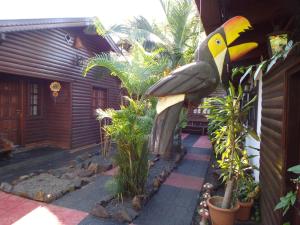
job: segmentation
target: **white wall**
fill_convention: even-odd
[[[259,137],[260,137],[261,131],[261,120],[262,102],[262,78],[261,75],[258,81],[258,100],[257,119],[257,130],[256,130]],[[260,152],[254,149],[247,147],[248,154],[251,155],[259,155],[251,160],[251,163],[254,165],[259,168],[259,162],[260,158],[259,156]],[[256,140],[249,136],[249,137],[246,138],[246,146],[249,146],[260,149],[260,142]],[[255,180],[258,181],[259,179],[259,171],[255,170],[254,173]]]

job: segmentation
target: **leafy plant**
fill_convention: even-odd
[[[160,2],[166,19],[164,23],[159,24],[148,21],[145,17],[141,16],[135,18],[129,22],[129,24],[113,26],[106,31],[107,34],[119,36],[122,39],[126,39],[130,42],[138,42],[142,44],[144,48],[150,51],[161,49],[160,53],[161,57],[168,59],[168,66],[169,70],[175,69],[177,67],[191,62],[194,58],[194,52],[197,47],[199,37],[202,29],[194,2],[191,0],[161,0]],[[103,34],[103,27],[100,23],[98,28]]]
[[[285,196],[281,197],[279,203],[275,206],[274,210],[277,210],[282,209],[283,211],[283,215],[285,215],[291,207],[293,207],[297,199],[297,193],[299,188],[300,182],[300,165],[296,165],[288,169],[288,171],[298,175],[299,176],[295,179],[290,180],[295,184],[296,184],[296,190],[294,191],[289,191]]]
[[[293,41],[289,41],[287,45],[285,46],[284,50],[273,55],[270,59],[266,60],[264,60],[258,64],[256,65],[251,65],[247,67],[236,67],[232,69],[232,78],[236,77],[237,76],[241,76],[240,81],[241,84],[249,75],[253,73],[253,78],[256,79],[260,72],[262,72],[266,73],[270,71],[272,67],[276,64],[277,61],[281,60],[285,60],[288,55],[293,47],[294,46]]]
[[[258,184],[254,181],[254,179],[250,174],[243,179],[241,179],[238,181],[237,188],[237,199],[242,202],[248,202],[252,199],[254,199],[258,196],[259,192],[259,188]]]
[[[105,127],[106,131],[116,143],[118,150],[115,159],[117,165],[120,168],[116,177],[117,190],[118,194],[133,196],[136,195],[143,194],[148,172],[148,151],[147,146],[148,136],[151,131],[153,119],[149,106],[146,101],[138,101],[128,98],[129,104],[128,106],[122,106],[120,110],[107,110],[107,112],[112,118],[112,124]]]
[[[146,52],[140,44],[136,43],[131,49],[130,54],[125,61],[123,55],[114,55],[106,53],[103,53],[89,59],[85,65],[83,72],[84,76],[86,76],[90,70],[96,67],[102,67],[108,69],[111,73],[111,75],[118,77],[121,81],[123,87],[126,88],[130,98],[134,98],[138,100],[144,97],[144,94],[147,89],[160,79],[166,67],[166,62],[162,59],[158,60],[158,52],[150,53]]]
[[[280,198],[280,201],[276,206],[274,210],[282,209],[283,211],[283,215],[285,215],[290,208],[291,207],[295,204],[296,200],[296,193],[295,191],[291,191],[289,192],[284,196]]]
[[[217,161],[222,171],[221,178],[223,182],[226,182],[226,187],[225,194],[222,205],[222,208],[229,208],[234,204],[233,191],[235,188],[237,179],[238,180],[246,177],[246,171],[253,168],[250,164],[249,159],[253,156],[248,156],[247,152],[244,147],[245,138],[248,134],[252,136],[256,139],[258,139],[256,133],[245,125],[245,118],[256,99],[256,96],[246,104],[241,107],[241,101],[243,97],[243,91],[241,85],[236,89],[230,82],[229,84],[228,94],[225,98],[218,97],[210,98],[205,101],[202,107],[206,109],[210,112],[208,116],[209,121],[214,121],[215,130],[211,133],[215,146],[215,153],[220,156],[220,160]]]

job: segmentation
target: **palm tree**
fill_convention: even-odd
[[[122,55],[118,55],[106,53],[102,53],[93,57],[88,60],[83,71],[85,77],[90,70],[96,67],[103,67],[107,69],[111,72],[111,75],[118,77],[121,81],[123,87],[128,91],[129,97],[137,100],[141,100],[144,96],[145,91],[162,77],[161,75],[165,69],[167,64],[166,60],[158,59],[159,51],[155,51],[151,53],[146,52],[142,46],[138,43],[134,43],[130,50],[129,56],[123,57]]]
[[[203,29],[199,20],[194,2],[191,0],[160,0],[161,5],[166,19],[166,23],[160,24],[152,23],[142,16],[136,17],[126,25],[116,25],[107,30],[107,34],[118,34],[123,38],[125,38],[130,40],[139,41],[147,50],[162,49],[164,50],[159,52],[163,56],[168,58],[169,62],[168,69],[172,70],[177,67],[191,62],[194,57],[194,52],[197,46],[199,36]],[[103,31],[101,23],[99,21],[96,23],[98,29]]]

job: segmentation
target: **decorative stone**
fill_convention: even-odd
[[[30,178],[30,175],[24,175],[19,177],[19,181],[22,181],[27,179]]]
[[[78,164],[74,167],[77,169],[83,169],[85,165],[84,162],[81,162],[77,163]]]
[[[155,164],[152,160],[148,160],[148,167],[149,169],[155,165]]]
[[[68,179],[69,180],[74,178],[74,174],[72,173],[66,173],[61,176],[62,179]]]
[[[70,169],[71,168],[73,168],[77,165],[77,161],[73,160],[71,160],[69,164]]]
[[[160,185],[160,180],[156,177],[153,182],[153,186],[156,191],[159,187]]]
[[[178,164],[181,160],[182,155],[179,153],[177,153],[175,159],[175,163]]]
[[[41,191],[39,191],[35,193],[33,199],[37,201],[46,202],[47,199],[46,196],[45,192]]]
[[[21,197],[28,198],[29,198],[28,194],[24,192],[16,192],[18,193],[13,193]]]
[[[80,188],[82,186],[83,182],[84,181],[80,178],[76,178],[73,183],[75,188]]]
[[[142,204],[141,199],[139,196],[134,196],[134,198],[132,200],[132,205],[135,210],[140,210],[142,208]]]
[[[81,156],[77,156],[75,159],[76,162],[79,163],[83,162],[84,161]]]
[[[93,175],[93,172],[89,170],[86,170],[82,169],[78,171],[77,174],[79,177],[89,177]]]
[[[2,191],[10,193],[12,191],[13,187],[12,185],[6,182],[2,182],[0,186],[0,188]]]
[[[106,209],[101,205],[97,204],[92,210],[90,213],[91,215],[101,218],[109,218],[110,216]]]
[[[85,160],[83,164],[83,166],[85,169],[89,169],[88,168],[92,162],[89,158],[88,160]]]
[[[86,160],[90,158],[89,155],[89,153],[84,153],[86,154],[81,155],[81,159],[84,160]]]
[[[100,171],[100,167],[98,163],[92,163],[89,165],[87,170],[95,174],[99,173]]]
[[[117,211],[113,216],[114,218],[120,222],[131,222],[132,220],[128,212],[124,209],[121,209]]]

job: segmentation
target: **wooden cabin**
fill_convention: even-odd
[[[291,174],[286,172],[288,168],[295,165],[300,164],[300,144],[299,140],[300,130],[300,121],[299,117],[300,113],[300,54],[299,47],[295,47],[285,61],[278,61],[269,72],[263,75],[259,82],[258,94],[259,98],[259,109],[256,116],[258,128],[261,140],[258,144],[260,148],[259,173],[259,180],[261,188],[261,210],[262,220],[261,224],[266,225],[281,225],[288,220],[293,225],[300,225],[300,196],[298,196],[297,202],[294,208],[291,208],[284,218],[281,211],[274,211],[275,206],[279,201],[280,197],[284,196],[287,192],[296,187],[290,182]],[[245,66],[257,63],[262,59],[266,59],[270,58],[270,47],[268,34],[287,33],[291,37],[294,42],[300,41],[300,2],[296,0],[279,1],[281,0],[246,0],[242,1],[236,0],[196,0],[201,19],[206,33],[210,33],[222,24],[228,19],[234,16],[240,15],[248,18],[253,26],[253,30],[243,34],[238,41],[242,42],[256,41],[260,46],[254,51],[243,58],[237,63],[228,65],[232,68],[236,66],[245,65]]]
[[[91,71],[87,77],[82,77],[82,67],[85,59],[97,53],[118,50],[111,39],[99,37],[90,27],[92,23],[92,18],[71,18],[69,19],[40,19],[0,21],[0,132],[3,137],[20,146],[30,146],[51,145],[66,149],[81,147],[99,142],[99,124],[95,116],[95,109],[99,107],[104,108],[120,108],[120,82],[117,78],[110,76],[108,70],[100,69]]]

